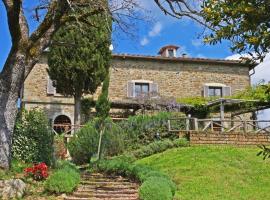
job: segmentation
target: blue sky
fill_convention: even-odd
[[[179,20],[165,15],[159,10],[152,0],[138,0],[143,8],[151,12],[150,14],[153,18],[152,23],[144,22],[138,23],[136,27],[137,31],[133,33],[136,37],[131,38],[118,33],[114,33],[113,36],[114,53],[128,53],[133,54],[156,55],[159,49],[163,46],[168,44],[172,44],[180,46],[180,49],[178,55],[185,53],[192,57],[215,58],[227,58],[234,59],[239,57],[239,55],[234,55],[230,50],[228,42],[223,42],[220,44],[213,46],[203,44],[201,38],[198,39],[202,32],[202,28],[196,24],[187,19],[183,19]],[[11,45],[9,33],[7,24],[6,15],[2,1],[0,1],[0,71],[1,71],[9,52]],[[270,55],[268,55],[263,63],[260,64],[256,69],[256,73],[252,78],[252,83],[255,83],[263,79],[270,82]],[[32,19],[33,9],[39,1],[31,0],[24,0],[25,13],[30,25],[30,33],[37,27],[38,23]]]

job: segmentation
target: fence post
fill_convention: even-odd
[[[171,127],[170,118],[168,121],[168,127],[169,133],[171,131]]]
[[[210,122],[211,122],[211,132],[213,132],[214,131],[214,127],[212,126],[214,126],[212,118]]]
[[[198,129],[198,119],[196,118],[194,118],[194,125],[195,131],[198,131],[199,127]]]
[[[244,128],[243,126],[244,130],[244,133],[248,132],[247,131],[247,123],[245,119],[244,122]]]
[[[188,117],[186,119],[186,131],[189,131],[190,129],[190,115],[188,115]]]

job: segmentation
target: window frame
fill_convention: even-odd
[[[223,97],[223,87],[219,86],[208,86],[208,95],[207,93],[208,97]],[[220,91],[220,95],[215,95],[218,93],[215,91],[219,90]],[[214,91],[214,95],[211,95],[210,91],[213,90]]]
[[[139,81],[141,82],[134,82],[134,97],[139,97],[142,93],[143,95],[145,94],[149,94],[150,92],[150,82],[143,82]],[[149,90],[145,93],[146,92],[143,92],[143,86],[147,86],[147,90]],[[140,86],[140,91],[139,94],[136,90],[136,86]]]

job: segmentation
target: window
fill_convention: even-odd
[[[222,97],[223,96],[222,91],[222,87],[209,87],[208,92],[208,96],[211,97]]]
[[[168,56],[170,57],[174,57],[174,50],[173,49],[169,49],[168,52]]]
[[[149,83],[135,83],[135,97],[142,96],[140,95],[148,94],[150,90],[150,88]]]

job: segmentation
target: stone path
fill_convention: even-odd
[[[82,179],[80,184],[75,192],[72,194],[64,198],[66,200],[122,200],[138,200],[138,184],[131,182],[127,179],[124,178],[120,176],[108,176],[101,174],[96,173],[94,174],[86,174],[82,175]]]

